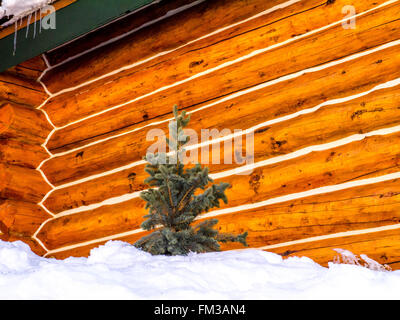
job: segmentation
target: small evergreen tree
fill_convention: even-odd
[[[146,230],[155,230],[149,235],[144,237],[136,242],[135,246],[154,255],[185,255],[191,252],[203,253],[220,250],[219,242],[239,242],[246,246],[247,232],[239,235],[223,234],[213,228],[219,221],[215,219],[206,220],[194,226],[191,225],[199,215],[221,205],[219,201],[227,202],[225,191],[230,185],[226,183],[212,184],[213,180],[209,176],[209,171],[207,167],[203,168],[198,164],[191,168],[186,168],[182,161],[185,150],[184,145],[189,141],[189,137],[184,134],[184,129],[188,124],[191,118],[183,111],[180,116],[176,105],[174,111],[175,121],[171,121],[169,125],[171,139],[165,139],[173,154],[169,156],[164,153],[156,154],[147,154],[145,159],[148,163],[145,170],[150,176],[144,181],[152,188],[142,192],[140,197],[147,202],[145,209],[149,209],[149,214],[145,216],[146,220],[142,224],[142,228]],[[198,189],[205,190],[200,194],[195,194]]]

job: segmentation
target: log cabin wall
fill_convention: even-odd
[[[218,217],[221,231],[238,233],[247,230],[249,246],[279,253],[283,256],[304,255],[324,264],[333,259],[336,248],[347,249],[398,269],[400,254],[400,1],[368,0],[363,1],[347,0],[221,0],[213,1],[176,0],[162,1],[44,55],[49,66],[38,77],[48,96],[43,104],[43,93],[33,105],[43,112],[51,127],[44,120],[41,138],[29,143],[37,147],[42,140],[50,156],[43,152],[36,163],[27,164],[22,156],[21,167],[35,168],[44,185],[27,178],[23,182],[38,191],[23,200],[40,208],[35,213],[36,229],[28,234],[48,257],[88,256],[90,250],[110,240],[134,241],[146,234],[139,228],[145,214],[143,201],[137,197],[146,187],[143,156],[151,143],[145,140],[148,129],[159,128],[166,130],[174,103],[192,114],[191,128],[198,132],[202,129],[242,129],[254,133],[254,164],[250,175],[239,174],[249,170],[248,166],[236,164],[210,164],[210,170],[217,181],[229,182],[233,187],[226,192],[230,203],[208,213],[205,217]],[[343,8],[350,5],[356,8],[356,28],[349,28]],[[25,206],[14,202],[15,212],[24,214]],[[239,247],[224,245],[225,250]],[[11,214],[3,213],[3,221]]]
[[[40,75],[47,67],[44,60],[39,57],[12,68],[0,74],[0,229],[1,233],[0,239],[10,241],[21,240],[29,244],[33,251],[43,256],[47,251],[32,237],[37,229],[52,215],[39,205],[44,196],[52,189],[40,172],[35,169],[50,156],[43,145],[53,128],[42,111],[38,109],[47,98],[44,88],[36,81]]]

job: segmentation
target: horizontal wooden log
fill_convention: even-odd
[[[227,192],[228,199],[230,199],[228,206],[237,206],[250,203],[254,203],[283,195],[301,192],[329,185],[333,185],[355,180],[370,178],[399,171],[400,159],[400,146],[395,145],[400,136],[399,132],[391,135],[381,136],[373,136],[335,148],[324,151],[316,152],[297,158],[255,169],[250,176],[240,175],[234,175],[221,179],[233,186]]]
[[[269,245],[323,235],[346,231],[357,230],[399,223],[400,217],[399,208],[400,186],[400,180],[392,180],[387,182],[347,189],[325,194],[313,196],[235,213],[218,216],[219,221],[217,228],[222,232],[240,233],[245,231],[249,232],[247,242],[251,248],[257,248]],[[56,253],[50,256],[63,259],[72,256],[88,256],[91,249],[105,243],[105,241]],[[116,239],[133,243],[149,232],[141,232],[130,236]],[[221,248],[227,250],[242,248],[240,244],[223,244]]]
[[[400,180],[392,180],[387,182],[347,189],[325,194],[313,196],[235,213],[216,217],[219,221],[218,227],[221,232],[230,232],[237,233],[249,230],[248,242],[250,246],[255,248],[308,238],[342,232],[359,230],[395,224],[399,224],[400,218],[399,210],[400,202]],[[240,248],[239,244],[224,245],[224,249],[231,249]]]
[[[4,200],[0,202],[0,230],[5,234],[16,236],[33,236],[33,235],[44,221],[52,217],[47,213],[38,205],[20,201]]]
[[[239,0],[223,0],[211,2],[207,1],[196,6],[130,35],[63,65],[49,72],[43,79],[53,93],[61,89],[77,85],[83,82],[93,79],[120,68],[148,58],[162,52],[171,50],[221,28],[243,20],[285,1],[281,0],[266,1],[262,0],[254,0],[250,3]]]
[[[37,80],[40,76],[42,72],[37,70],[26,68],[20,65],[18,65],[11,68],[6,71],[7,73],[16,77],[20,77],[29,79],[33,80]]]
[[[154,103],[153,98],[149,98],[131,105],[131,109],[123,111],[118,109],[62,129],[54,134],[49,142],[48,146],[53,152],[64,151],[101,138],[143,125],[147,122],[127,127],[127,124],[137,123],[143,115],[151,119],[161,112],[169,113],[171,109],[170,105],[160,108],[149,108]],[[289,103],[282,101],[283,97],[274,89],[279,88],[298,89],[293,88],[292,80],[290,80],[258,91],[247,95],[246,105],[252,106],[244,108],[240,105],[235,104],[236,101],[243,101],[243,96],[221,104],[229,108],[231,115],[224,114],[223,119],[232,120],[231,118],[238,112],[242,121],[244,114],[257,113],[264,114],[270,112],[264,108],[263,104],[270,104],[267,99],[271,97],[271,93],[276,93],[281,101],[286,107]],[[342,72],[351,72],[351,75],[360,79],[360,75],[355,72],[361,72],[364,74],[368,68],[369,58],[364,57],[362,68],[354,70],[340,70],[343,66],[337,66],[335,69],[341,73],[336,75],[340,82],[344,81]],[[297,108],[302,108],[304,104],[308,105],[311,101],[307,100],[307,94],[303,99],[299,98],[299,90],[296,97],[291,95],[290,103],[300,104]],[[318,86],[322,81],[316,77],[324,72],[317,74],[305,78],[312,81],[318,79]],[[328,95],[319,96],[319,101],[327,99]],[[331,89],[329,91],[333,96],[335,91]],[[209,113],[209,110],[204,110],[202,114]],[[257,106],[252,99],[257,99]],[[284,114],[284,110],[276,115]],[[307,93],[314,89],[308,89]],[[219,106],[213,106],[216,110]],[[385,53],[380,54],[381,58]],[[298,81],[294,83],[300,85]],[[180,107],[185,108],[185,104]],[[380,74],[381,80],[383,75]],[[348,75],[347,80],[351,76]],[[339,94],[343,94],[340,90]],[[291,106],[292,110],[295,106]],[[348,65],[353,65],[349,62]],[[122,130],[118,129],[125,128]]]
[[[53,66],[70,59],[77,55],[81,55],[83,51],[91,50],[95,47],[104,44],[104,42],[111,41],[117,37],[121,37],[125,34],[157,19],[159,19],[171,11],[193,2],[196,0],[175,0],[171,1],[153,4],[149,7],[143,8],[136,13],[127,15],[127,16],[90,33],[84,36],[51,51],[46,53],[46,56],[51,66]],[[96,54],[101,54],[101,49]]]
[[[15,104],[4,102],[0,102],[0,138],[11,138],[26,142],[40,144],[44,143],[48,135],[52,131],[52,127],[42,111]]]
[[[338,184],[350,181],[374,177],[400,171],[400,145],[395,143],[400,137],[400,133],[383,136],[374,136],[342,146],[325,151],[316,152],[290,160],[279,163],[257,168],[251,175],[238,175],[225,177],[215,181],[223,181],[231,184],[231,188],[227,190],[226,194],[229,200],[228,205],[222,204],[220,208],[234,207],[246,204],[256,203],[268,199],[309,190],[325,186]],[[105,206],[92,210],[60,217],[48,222],[42,229],[38,236],[50,250],[70,244],[77,243],[131,230],[139,227],[145,212],[144,207],[144,201],[139,198],[112,205]]]
[[[236,129],[246,129],[262,122],[287,115],[305,109],[313,107],[327,100],[345,97],[371,89],[379,83],[400,77],[400,58],[398,54],[399,47],[394,47],[367,56],[360,59],[307,75],[260,90],[255,91],[228,101],[220,103],[192,114],[192,120],[190,125],[194,130],[214,128],[221,130],[225,128]],[[153,142],[146,141],[146,133],[153,128],[158,128],[166,130],[165,124],[158,124],[84,148],[72,153],[56,157],[45,163],[43,169],[49,179],[53,184],[58,185],[128,164],[141,159],[147,149]],[[168,119],[172,116],[169,115],[159,120]],[[281,91],[285,89],[285,96]]]
[[[357,20],[358,27],[355,31],[344,30],[341,24],[333,28],[319,32],[287,45],[278,47],[194,79],[173,87],[151,95],[152,108],[146,107],[147,101],[142,99],[119,108],[111,113],[117,118],[120,118],[120,126],[116,129],[167,113],[173,105],[177,103],[184,108],[236,92],[282,76],[343,57],[378,45],[398,38],[397,28],[400,22],[394,21],[395,17],[400,15],[400,5],[385,8],[361,17]],[[44,107],[55,125],[62,126],[130,100],[152,92],[165,84],[174,83],[193,72],[190,67],[190,62],[204,60],[206,65],[220,65],[226,61],[224,55],[213,62],[209,61],[214,59],[201,52],[189,60],[184,59],[177,67],[174,63],[172,70],[179,73],[167,72],[170,68],[160,66],[144,71],[148,76],[139,73],[134,81],[121,79],[116,83],[110,83],[93,90],[82,90],[69,97],[58,96],[48,102]],[[213,53],[215,49],[217,57],[229,47],[236,47],[239,40],[235,38],[231,40],[232,44],[217,44],[218,48],[212,46],[202,50]],[[247,40],[243,40],[245,51],[252,51],[254,38],[246,34]],[[264,35],[262,38],[256,37],[259,41],[270,44],[276,44]],[[123,115],[128,109],[130,113],[130,122]],[[292,25],[287,21],[283,35]],[[199,73],[204,68],[201,63],[197,69]],[[333,19],[324,23],[337,21]],[[166,82],[162,79],[166,76]],[[152,107],[157,104],[157,108]]]
[[[90,254],[92,249],[95,249],[109,241],[110,240],[105,240],[90,244],[68,249],[63,250],[55,252],[51,252],[45,257],[51,258],[62,259],[66,259],[70,257],[88,257]],[[128,236],[115,238],[113,241],[121,241],[133,244],[142,237],[149,234],[151,232],[142,232]]]
[[[131,99],[132,91],[138,96],[140,92],[146,93],[164,85],[170,84],[211,68],[230,60],[240,57],[253,51],[285,40],[293,34],[299,34],[307,32],[310,27],[301,22],[307,19],[302,18],[303,15],[308,15],[310,11],[320,11],[315,13],[316,19],[308,19],[313,21],[313,28],[325,25],[326,13],[326,5],[316,6],[315,0],[297,3],[287,8],[273,12],[269,15],[269,19],[262,17],[240,25],[226,31],[224,41],[210,40],[213,45],[193,43],[181,54],[172,54],[170,58],[162,63],[153,64],[143,70],[143,66],[131,69],[82,88],[74,92],[66,93],[57,97],[58,101],[66,100],[77,101],[83,102],[87,97],[91,97],[100,90],[104,93],[109,92],[107,100],[112,96],[117,97],[111,103],[115,103]],[[124,127],[133,120],[114,118],[107,121],[104,126],[98,126],[96,122],[91,120],[64,128],[50,141],[49,147],[53,149],[62,146],[69,146],[76,145],[76,142],[84,142],[89,139],[113,131],[121,127],[121,120],[125,122]],[[298,19],[283,19],[298,12]],[[277,20],[277,25],[265,22],[270,19]],[[339,14],[340,10],[329,9],[330,12]],[[95,118],[103,123],[105,117]],[[76,97],[78,92],[82,92],[83,96]],[[212,39],[222,36],[217,34]],[[105,90],[104,84],[110,88]],[[233,46],[237,50],[230,50]],[[148,117],[147,113],[141,115]],[[74,110],[77,106],[71,106]],[[151,80],[152,76],[157,78]]]
[[[200,121],[203,129],[212,128],[228,128],[243,129],[267,120],[284,116],[297,111],[315,106],[329,99],[335,99],[344,97],[371,89],[377,84],[395,79],[400,76],[400,60],[397,54],[399,47],[396,47],[313,73],[301,76],[293,80],[285,81],[275,85],[266,87],[220,103],[216,103],[192,114],[191,127]],[[53,153],[63,152],[118,135],[131,132],[127,136],[131,142],[152,128],[164,128],[162,124],[156,124],[161,121],[167,121],[173,117],[171,110],[165,115],[119,129],[113,129],[119,127],[119,119],[110,114],[94,118],[98,121],[87,120],[56,131],[52,136],[47,146]],[[184,109],[191,112],[201,108],[211,102],[205,103]],[[113,131],[104,134],[107,127]],[[285,95],[280,94],[285,89]],[[129,118],[129,113],[125,116]],[[114,142],[121,140],[115,139]]]
[[[34,169],[38,167],[42,162],[50,157],[46,151],[43,146],[36,144],[30,144],[15,140],[9,139],[0,139],[0,163],[5,163],[18,166],[30,168]]]
[[[147,178],[147,174],[144,170],[144,165],[139,165],[139,166],[95,179],[79,184],[74,185],[64,188],[54,190],[45,201],[44,205],[53,213],[59,213],[68,210],[101,202],[109,198],[121,196],[125,194],[132,193],[146,189],[148,186],[143,183],[144,179]]]
[[[38,56],[23,62],[18,65],[18,66],[29,69],[43,72],[47,67],[45,60],[44,60],[42,55],[40,55]]]
[[[45,245],[50,250],[78,243],[89,240],[92,240],[119,233],[122,230],[127,231],[139,228],[144,216],[147,212],[144,208],[145,204],[143,200],[138,198],[111,206],[106,206],[98,209],[92,210],[77,214],[60,217],[50,221],[44,225],[37,236]]]
[[[279,20],[283,19],[282,26],[270,25],[268,18],[241,24],[242,30],[235,28],[230,33],[226,32],[225,37],[219,41],[220,34],[215,35],[205,43],[200,44],[194,43],[182,53],[173,52],[154,61],[150,61],[145,65],[140,65],[72,91],[60,95],[49,101],[48,108],[49,112],[55,108],[59,109],[60,103],[64,103],[68,109],[75,110],[76,120],[83,116],[132,99],[132,95],[140,96],[153,91],[159,88],[187,78],[197,73],[202,72],[217,66],[224,62],[238,58],[255,50],[271,45],[289,38],[291,34],[295,33],[293,23],[284,18],[296,12],[301,12],[321,3],[321,1],[310,0],[304,8],[304,3],[294,5],[297,9],[287,8],[273,19]],[[318,16],[321,26],[325,25],[325,16],[319,6],[320,11]],[[297,31],[306,30],[311,26],[301,24]],[[63,113],[58,111],[56,117],[63,117]],[[94,105],[94,108],[86,108],[87,104]],[[98,98],[101,93],[102,99],[94,103]],[[232,50],[233,46],[237,50]]]
[[[51,189],[51,188],[44,180],[39,171],[32,169],[15,166],[4,164],[0,164],[0,199],[19,200],[34,203],[39,203],[43,198]]]
[[[394,269],[399,269],[400,253],[400,237],[399,230],[393,230],[377,232],[373,232],[365,234],[335,238],[286,246],[267,250],[282,255],[283,257],[298,256],[306,256],[327,267],[328,262],[333,262],[338,253],[333,250],[338,248],[348,250],[357,255],[364,254],[382,264],[387,264]]]
[[[273,157],[289,153],[308,146],[330,142],[355,134],[379,129],[396,125],[400,120],[400,114],[396,106],[400,104],[400,85],[396,87],[377,91],[356,99],[343,103],[323,107],[317,111],[256,130],[254,134],[254,156],[250,156],[247,160],[257,162]],[[51,211],[56,213],[78,207],[100,202],[106,199],[142,190],[147,187],[142,183],[147,176],[143,165],[138,166],[79,184],[56,190],[46,199],[45,205]],[[242,164],[234,161],[230,164],[224,162],[225,153],[229,155],[233,161],[235,152],[246,155],[246,145],[244,141],[240,150],[236,150],[228,145],[221,143],[219,151],[213,152],[213,148],[209,146],[209,167],[211,172],[218,172],[237,167]],[[197,119],[198,113],[193,113],[193,129],[199,130],[202,122]],[[200,150],[198,150],[198,157],[187,158],[194,163],[201,163]],[[212,115],[206,120],[211,124],[217,123],[219,114],[215,120]],[[221,164],[211,164],[214,156],[221,160]],[[146,150],[137,149],[138,153],[145,154]],[[162,129],[166,130],[164,125]]]
[[[46,252],[46,251],[43,247],[42,248],[38,242],[30,237],[24,237],[9,235],[1,234],[0,236],[0,240],[11,242],[21,241],[27,244],[34,253],[40,256],[43,256]]]
[[[28,87],[25,87],[12,83],[5,82],[0,80],[0,101],[7,101],[18,104],[33,107],[37,107],[41,105],[45,100],[47,96],[43,90],[40,91],[34,90]]]
[[[21,87],[26,90],[31,90],[43,93],[44,95],[44,90],[42,86],[39,82],[35,81],[38,79],[31,79],[27,77],[23,76],[18,76],[14,73],[9,71],[5,71],[1,73],[0,74],[0,82],[2,82],[16,85]]]

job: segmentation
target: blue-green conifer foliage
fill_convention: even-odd
[[[214,184],[209,175],[209,169],[198,164],[190,167],[182,163],[183,156],[185,152],[184,146],[188,143],[190,137],[184,134],[184,128],[188,125],[190,118],[184,110],[179,116],[177,105],[173,110],[175,119],[169,123],[170,137],[166,142],[170,149],[171,153],[146,154],[145,159],[148,163],[145,169],[149,176],[144,182],[151,187],[139,195],[145,201],[148,212],[142,224],[142,228],[153,232],[137,241],[134,246],[154,255],[185,255],[191,252],[201,253],[219,251],[221,242],[239,242],[246,246],[247,232],[239,235],[220,233],[215,227],[219,220],[211,219],[196,223],[195,219],[201,214],[207,212],[211,209],[220,207],[220,201],[229,202],[224,192],[231,186],[226,183]]]

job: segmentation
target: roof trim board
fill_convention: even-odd
[[[15,30],[15,25],[13,22],[11,25],[4,27],[0,27],[0,39],[1,39],[11,34],[14,34]],[[51,4],[55,9],[57,11],[79,0],[58,0]],[[18,27],[17,28],[18,30],[22,29],[26,27],[28,23],[28,16],[26,16],[21,19],[23,23],[18,23]],[[40,19],[38,14],[35,19],[35,14],[32,14],[32,15],[29,22],[30,25],[34,24],[35,20],[37,21]]]
[[[41,33],[36,32],[36,37],[33,39],[33,28],[29,29],[28,37],[25,37],[27,26],[17,31],[17,39],[15,55],[13,55],[14,49],[14,32],[7,35],[0,40],[0,72],[39,55],[44,52],[48,51],[85,34],[106,24],[130,12],[134,11],[155,1],[153,0],[114,0],[111,5],[109,0],[79,0],[74,2],[68,1],[64,2],[64,7],[59,6],[56,12],[56,29],[42,29]],[[11,26],[12,30],[15,27]],[[5,32],[8,28],[2,31]]]

